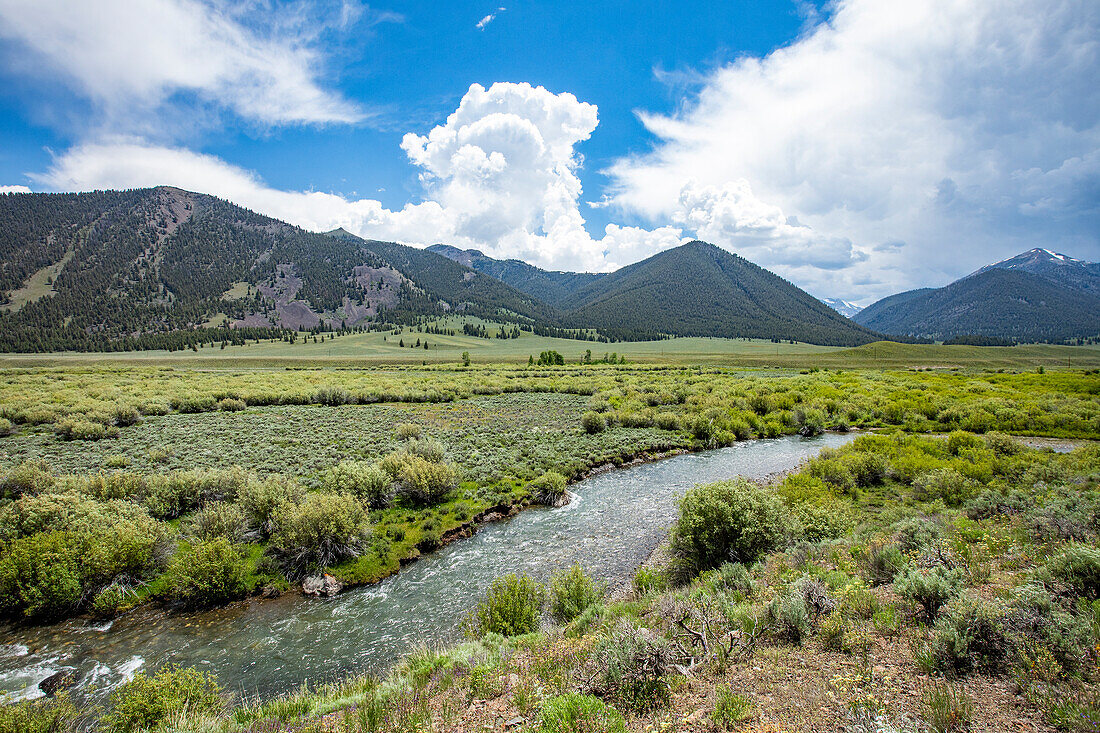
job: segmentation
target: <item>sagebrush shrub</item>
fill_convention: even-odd
[[[950,603],[936,623],[930,645],[930,654],[936,669],[963,674],[972,671],[998,672],[1009,658],[1012,646],[1005,609],[998,605],[971,594],[962,594]]]
[[[962,591],[964,575],[960,569],[937,566],[926,571],[911,567],[894,579],[894,589],[915,611],[929,621],[934,621],[939,614],[941,608]]]
[[[1047,568],[1054,577],[1063,584],[1075,595],[1095,600],[1100,597],[1100,548],[1082,544],[1069,544],[1062,552],[1047,563]]]
[[[612,632],[601,640],[592,656],[599,671],[597,684],[604,694],[610,697],[626,709],[639,713],[662,707],[668,704],[671,694],[667,674],[675,660],[669,641],[648,629],[636,627],[622,619]]]

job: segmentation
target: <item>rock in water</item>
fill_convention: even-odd
[[[48,697],[51,697],[57,693],[73,686],[78,681],[72,670],[63,670],[53,674],[41,681],[38,685],[39,689]]]
[[[302,580],[302,589],[304,594],[313,597],[329,597],[334,596],[342,590],[343,584],[333,576],[327,573],[320,576],[308,576]]]

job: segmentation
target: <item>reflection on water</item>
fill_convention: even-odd
[[[826,447],[844,444],[851,436],[827,435],[809,439],[795,437],[744,442],[725,448],[599,474],[571,487],[578,499],[562,509],[531,509],[508,521],[488,525],[472,538],[451,544],[377,585],[352,590],[329,600],[311,600],[295,595],[273,600],[254,601],[203,614],[169,615],[159,612],[138,612],[104,625],[76,620],[51,627],[20,629],[0,634],[0,690],[19,696],[38,696],[37,683],[60,670],[76,672],[78,694],[95,699],[132,676],[138,670],[171,662],[213,671],[223,685],[247,695],[273,696],[307,681],[324,681],[353,672],[382,671],[415,646],[444,644],[458,638],[460,621],[494,577],[510,572],[525,572],[544,580],[555,570],[579,562],[592,574],[613,584],[624,582],[657,544],[674,517],[676,497],[695,484],[742,475],[759,478],[791,468]]]

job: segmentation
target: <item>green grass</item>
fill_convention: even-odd
[[[2,305],[0,309],[10,311],[17,311],[27,304],[56,293],[53,284],[63,267],[73,258],[73,250],[69,249],[58,262],[42,268],[31,275],[21,287],[11,292],[9,298],[9,303]]]

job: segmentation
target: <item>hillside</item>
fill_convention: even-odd
[[[202,194],[164,187],[131,191],[72,194],[11,194],[0,196],[0,351],[173,349],[204,343],[279,336],[286,330],[335,329],[458,313],[505,321],[552,322],[553,309],[509,287],[436,254],[394,244],[312,233]]]
[[[553,306],[559,306],[578,290],[604,277],[604,273],[582,273],[558,271],[548,271],[516,259],[500,260],[489,257],[474,249],[462,250],[446,244],[435,244],[427,249],[503,282],[527,294]]]
[[[1100,331],[1100,298],[1088,292],[1065,287],[1046,277],[1022,270],[994,267],[985,269],[942,288],[916,290],[888,297],[866,308],[854,317],[855,321],[869,328],[885,332],[942,339],[958,335],[981,335],[1021,341],[1059,341],[1097,336]]]
[[[830,346],[852,346],[876,340],[879,335],[846,319],[816,299],[768,271],[709,244],[695,241],[609,274],[549,272],[515,260],[498,261],[478,253],[438,245],[429,250],[360,238],[343,230],[315,234],[206,195],[161,186],[153,189],[66,194],[11,194],[0,196],[0,352],[174,350],[260,339],[296,339],[295,332],[370,329],[459,315],[495,322],[515,323],[543,336],[573,337],[582,329],[590,340],[649,340],[670,335],[791,340]]]
[[[581,289],[563,303],[568,324],[583,324],[623,339],[653,338],[661,332],[687,336],[775,338],[827,345],[857,345],[877,340],[878,335],[848,320],[812,296],[774,274],[713,245],[697,241],[677,247],[611,273]]]

